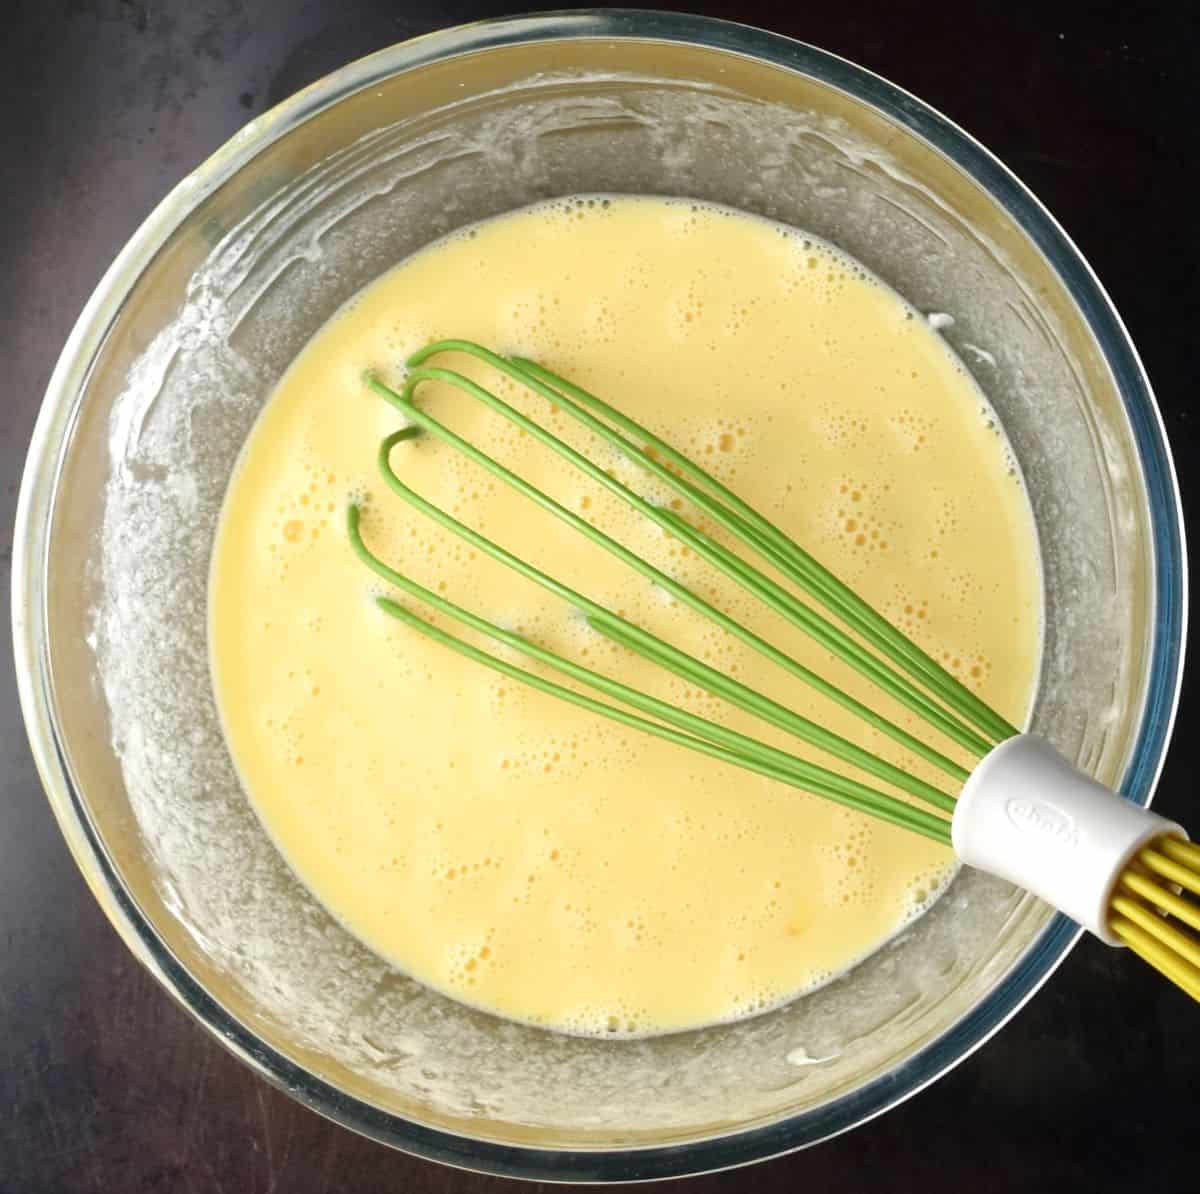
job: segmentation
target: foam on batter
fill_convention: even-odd
[[[540,360],[610,400],[692,456],[799,541],[1010,719],[1021,723],[1031,700],[1040,643],[1039,567],[1032,518],[1010,451],[987,403],[928,322],[858,264],[811,235],[729,211],[674,200],[588,197],[531,208],[465,230],[405,261],[358,296],[310,342],[263,411],[231,485],[214,554],[210,599],[213,672],[226,735],[254,807],[299,876],[350,929],[396,965],[442,991],[507,1016],[577,1033],[641,1035],[749,1015],[820,985],[878,946],[934,900],[954,870],[950,851],[903,831],[601,720],[463,660],[387,617],[370,600],[382,587],[351,555],[343,528],[347,501],[364,503],[364,534],[375,552],[422,584],[553,649],[688,709],[835,768],[841,765],[605,641],[560,602],[424,519],[385,488],[374,467],[377,444],[401,419],[361,383],[364,367],[399,382],[405,356],[431,339],[459,335]],[[449,449],[424,436],[396,448],[392,465],[424,496],[568,584],[808,717],[945,786],[942,778]],[[429,384],[421,404],[497,459],[734,617],[907,728],[928,738],[932,733],[664,532],[464,394]],[[669,490],[537,397],[469,360],[447,357],[651,500],[690,513]],[[525,667],[515,653],[475,640]]]

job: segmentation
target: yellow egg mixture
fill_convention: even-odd
[[[681,1029],[750,1014],[817,986],[869,953],[931,901],[953,872],[951,851],[924,838],[598,718],[466,660],[388,617],[371,599],[386,590],[351,553],[344,524],[349,500],[364,501],[363,534],[374,552],[424,585],[559,652],[693,711],[847,773],[842,765],[602,639],[562,602],[440,529],[385,488],[374,463],[379,441],[403,420],[363,383],[364,369],[398,384],[406,355],[434,338],[461,337],[534,358],[607,399],[689,454],[790,534],[1012,721],[1025,722],[1040,653],[1041,589],[1035,533],[1026,497],[994,416],[961,366],[919,314],[850,259],[801,232],[725,210],[654,198],[583,198],[510,213],[423,250],[366,288],[310,341],[264,408],[230,486],[214,553],[210,592],[212,669],[227,741],[254,807],[297,875],[348,928],[395,965],[433,987],[506,1016],[572,1032],[638,1034]],[[427,435],[394,449],[392,465],[419,493],[554,576],[765,694],[944,787],[948,781]],[[421,405],[520,474],[791,654],[930,741],[934,733],[679,544],[477,402],[435,383],[419,391]],[[458,354],[436,362],[463,369],[582,449],[644,495],[669,500],[667,491],[546,403]]]

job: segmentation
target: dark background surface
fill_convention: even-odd
[[[388,1151],[325,1122],[260,1081],[199,1030],[130,958],[88,893],[62,843],[30,761],[11,677],[10,639],[4,633],[0,715],[0,1194],[92,1191],[314,1194],[319,1191],[498,1192],[502,1181],[446,1170]],[[0,316],[3,380],[0,396],[0,547],[6,576],[11,562],[11,528],[24,450],[51,367],[76,315],[112,257],[165,191],[254,115],[346,61],[416,33],[523,7],[465,0],[145,0],[19,0],[0,9]],[[1164,410],[1193,530],[1200,490],[1192,474],[1200,455],[1196,416],[1198,261],[1195,119],[1200,112],[1200,38],[1193,4],[941,4],[927,0],[693,3],[685,7],[749,22],[817,44],[876,70],[941,109],[988,145],[1034,188],[1084,250],[1130,326]],[[949,1076],[886,1117],[826,1145],[752,1169],[692,1181],[694,1194],[752,1189],[857,1192],[1195,1192],[1200,1185],[1200,1010],[1133,960],[1086,939],[1016,1021]],[[1200,829],[1193,777],[1200,693],[1187,688],[1158,806]]]

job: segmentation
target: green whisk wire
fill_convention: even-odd
[[[577,451],[473,381],[452,370],[427,367],[412,369],[400,394],[375,377],[366,382],[410,420],[451,446],[680,600],[786,670],[961,782],[967,777],[965,769],[873,711],[724,614],[709,603],[507,469],[413,404],[415,387],[427,381],[444,381],[489,406],[683,543],[807,633],[974,755],[981,756],[993,745],[943,711],[902,676],[892,672],[841,631],[751,567],[673,515],[649,503]],[[604,633],[604,620],[599,618],[595,627]],[[492,545],[485,539],[483,550],[490,552]]]
[[[411,437],[412,428],[405,428],[383,440],[377,457],[380,470],[392,491],[446,529],[509,568],[551,592],[585,615],[590,625],[603,625],[608,634],[624,643],[635,643],[640,651],[664,667],[763,720],[930,803],[940,806],[951,798],[938,789],[687,654],[646,631],[504,549],[422,497],[402,481],[390,467],[390,451],[397,442]],[[446,429],[441,429],[473,457],[484,455]],[[514,479],[524,488],[528,484],[519,478]],[[533,494],[541,493],[528,486]]]
[[[361,537],[359,507],[349,506],[346,525],[352,548],[361,560],[382,579],[447,616],[578,681],[669,723],[662,725],[600,701],[503,660],[430,623],[389,598],[376,597],[376,605],[387,614],[446,647],[505,676],[618,723],[901,826],[949,846],[949,821],[757,740],[687,712],[566,659],[447,600],[386,565],[370,551]],[[952,812],[953,801],[946,797],[943,807]]]
[[[800,588],[827,607],[898,666],[923,683],[989,736],[981,751],[1020,732],[802,548],[699,465],[628,416],[581,387],[524,357],[505,358],[471,341],[448,339],[431,343],[413,354],[407,362],[410,380],[430,357],[451,351],[470,355],[540,394],[696,506],[743,543],[766,558]],[[523,417],[496,398],[488,405],[532,433]],[[843,650],[859,647],[826,622]],[[628,440],[588,412],[596,411],[634,439]],[[670,521],[670,512],[658,511]]]
[[[416,509],[494,559],[567,601],[597,633],[720,698],[945,812],[953,812],[953,797],[691,656],[529,564],[423,498],[401,480],[391,465],[392,448],[424,431],[432,434],[744,643],[958,781],[966,780],[968,770],[821,677],[487,455],[416,405],[415,390],[428,380],[445,383],[484,403],[682,543],[972,755],[979,756],[1018,731],[765,518],[683,454],[599,398],[530,360],[504,357],[470,341],[440,340],[410,356],[404,385],[399,393],[372,375],[366,383],[405,416],[409,424],[382,441],[376,461],[389,488]],[[430,638],[502,674],[622,724],[914,830],[948,844],[950,823],[944,818],[681,709],[578,665],[442,598],[387,566],[366,547],[359,530],[360,511],[351,505],[347,525],[353,550],[378,576],[446,616],[656,720],[651,721],[530,672],[454,636],[385,597],[376,598],[379,608]],[[564,441],[458,371],[423,364],[433,355],[446,352],[466,353],[546,399],[664,483],[885,656],[894,668],[753,565],[675,512],[649,502]]]
[[[375,378],[367,383],[411,419],[480,463],[486,469],[617,555],[623,551],[617,543],[519,479],[414,407],[414,391],[427,380],[450,384],[484,404],[580,470],[598,484],[685,545],[891,695],[977,757],[987,752],[993,744],[956,720],[900,674],[893,671],[853,639],[738,556],[722,550],[680,518],[645,500],[566,443],[483,387],[453,370],[411,364],[428,359],[432,345],[411,357],[405,386],[399,394]],[[464,345],[492,367],[558,404],[596,435],[614,445],[655,475],[664,472],[657,462],[563,395],[485,348],[463,341],[440,341],[441,351],[464,351]],[[841,704],[846,696],[818,676],[781,657],[773,660]],[[748,631],[729,618],[721,627],[761,650]],[[674,594],[714,621],[712,607],[698,605],[693,595]],[[632,567],[644,572],[644,562],[626,551],[621,557]],[[741,534],[740,524],[716,510],[713,517],[729,523],[734,534]],[[913,746],[918,741],[907,734],[906,747],[923,755],[929,748]],[[670,589],[671,579],[658,572],[655,581]],[[692,493],[691,500],[708,501],[702,494]]]
[[[568,397],[604,415],[612,422],[641,441],[642,455],[652,473],[717,519],[723,501],[725,514],[718,520],[748,546],[753,547],[805,591],[841,617],[843,621],[914,678],[921,680],[998,743],[1020,732],[801,547],[719,481],[658,436],[601,399],[531,360],[514,356],[510,362],[534,381],[541,381],[555,391],[559,404],[569,411]],[[690,485],[648,454],[648,447],[696,484]],[[414,355],[413,363],[420,364],[431,353],[432,345]],[[473,354],[488,361],[494,355],[476,345]],[[707,498],[695,485],[714,495]]]

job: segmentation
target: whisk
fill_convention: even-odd
[[[416,509],[481,552],[562,599],[603,637],[906,795],[891,794],[690,712],[579,664],[456,604],[390,567],[363,543],[358,505],[347,510],[348,539],[359,558],[393,589],[572,682],[573,688],[514,664],[429,622],[390,596],[377,597],[377,606],[409,627],[487,668],[610,720],[911,830],[953,848],[961,861],[1011,881],[1048,901],[1110,945],[1126,945],[1200,1002],[1200,852],[1179,825],[1125,800],[1078,770],[1040,737],[1020,732],[777,527],[687,456],[603,400],[529,359],[503,356],[470,341],[441,339],[411,356],[399,391],[370,374],[365,383],[404,416],[407,424],[381,441],[377,464],[388,487]],[[946,788],[927,782],[681,650],[521,559],[419,495],[394,470],[391,457],[397,445],[425,433],[444,442],[747,646],[910,751],[948,778]],[[416,402],[417,390],[431,380],[449,385],[485,405],[575,467],[805,633],[977,762],[968,769],[810,669],[513,472],[427,413]],[[670,489],[747,553],[735,552],[676,511],[645,499],[579,451],[463,373],[428,362],[445,353],[465,354],[546,400]],[[768,565],[781,582],[750,561],[754,557]]]

